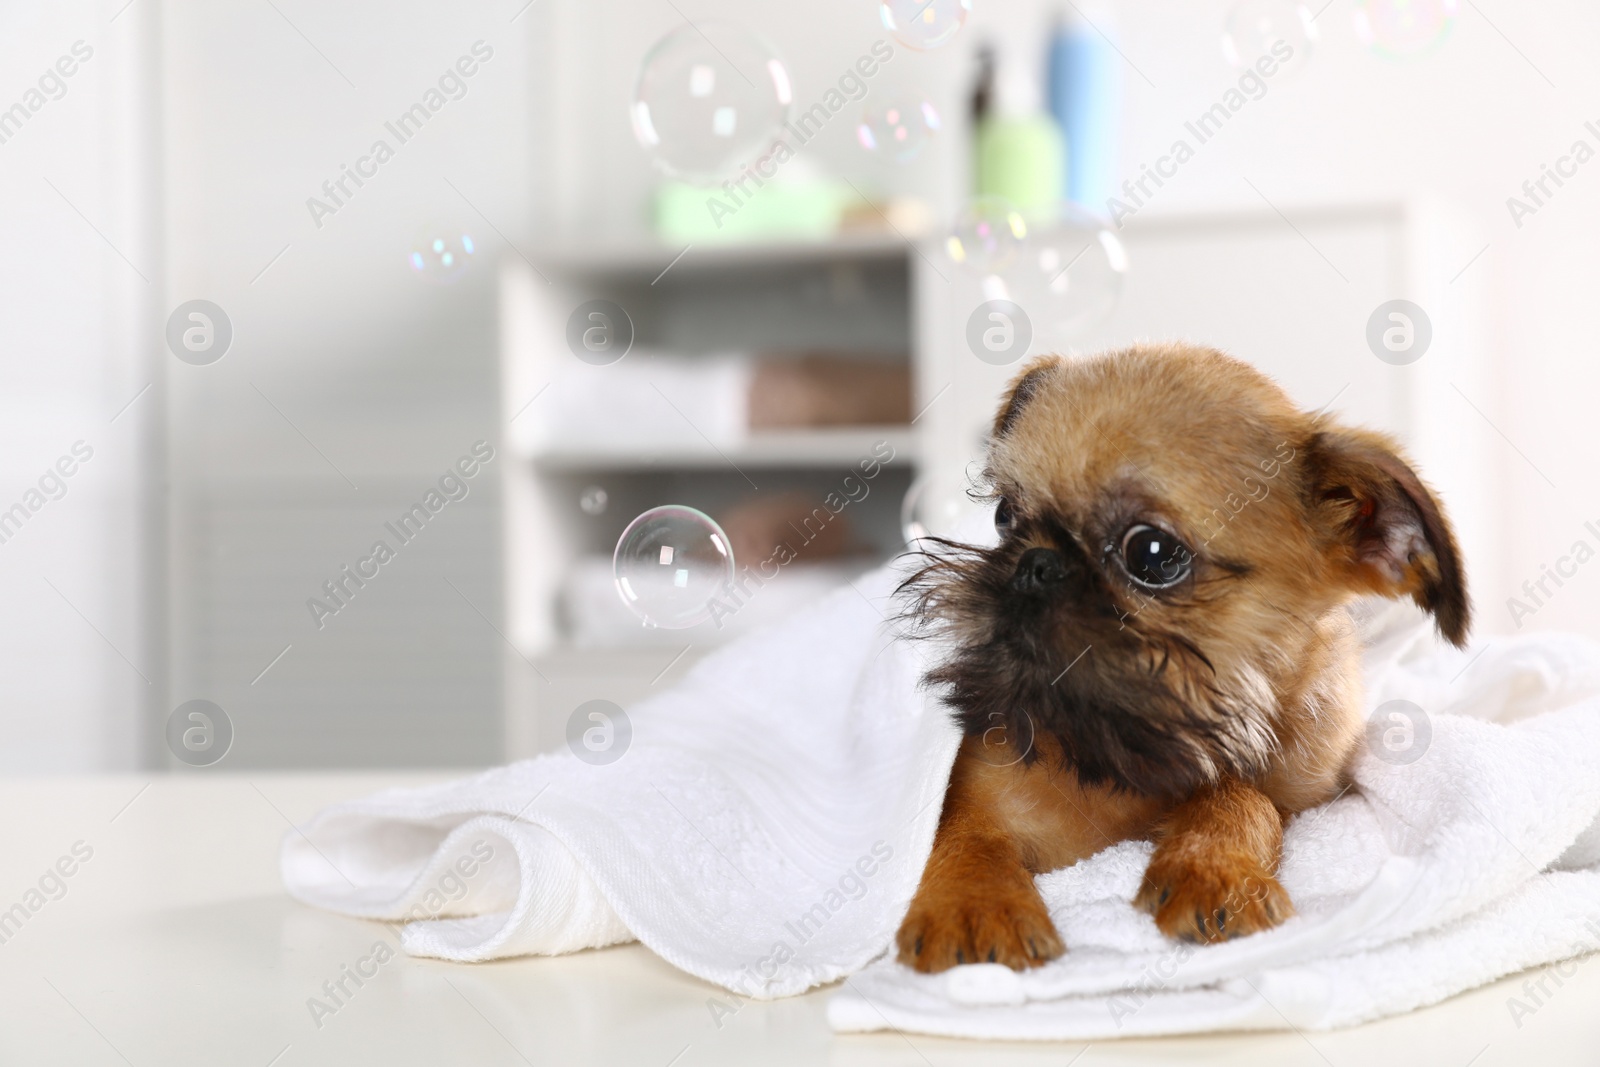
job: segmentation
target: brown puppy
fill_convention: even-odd
[[[1285,817],[1336,797],[1362,729],[1358,644],[1343,607],[1359,594],[1408,595],[1432,614],[1444,638],[1463,643],[1470,613],[1458,548],[1440,506],[1389,438],[1300,411],[1277,385],[1246,364],[1206,348],[1136,347],[1093,360],[1038,359],[1014,380],[993,425],[987,468],[1001,544],[981,550],[942,541],[907,585],[912,615],[951,643],[951,653],[928,680],[943,690],[965,728],[929,863],[897,939],[901,961],[925,972],[982,960],[1034,967],[1064,950],[1032,879],[1128,838],[1152,838],[1156,847],[1137,900],[1168,936],[1209,940],[1271,928],[1293,912],[1275,876]]]

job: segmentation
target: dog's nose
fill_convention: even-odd
[[[1065,565],[1059,553],[1053,549],[1042,547],[1035,547],[1027,550],[1020,559],[1012,582],[1019,591],[1029,593],[1043,592],[1062,583],[1067,577]]]

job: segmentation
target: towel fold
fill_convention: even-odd
[[[882,952],[906,908],[928,852],[959,734],[937,701],[920,691],[921,648],[896,638],[883,619],[897,575],[884,567],[829,595],[777,626],[755,633],[708,656],[676,688],[626,711],[632,738],[613,762],[586,762],[567,749],[436,787],[394,790],[326,809],[286,838],[281,863],[288,892],[306,903],[353,915],[410,922],[401,941],[408,952],[461,961],[568,951],[636,937],[670,963],[745,996],[780,997],[856,972]],[[474,846],[493,857],[459,867]]]
[[[919,976],[887,954],[928,856],[959,734],[939,699],[918,685],[936,647],[903,639],[886,619],[900,572],[891,565],[704,659],[678,687],[626,711],[632,732],[620,757],[601,763],[564,750],[440,786],[392,791],[326,809],[284,841],[283,880],[297,900],[347,914],[409,922],[401,943],[411,953],[461,961],[569,951],[636,938],[674,965],[731,991],[708,996],[711,1013],[735,1010],[740,998],[784,996],[853,974],[829,1004],[837,1030],[896,1028],[962,1036],[1067,1039],[1225,1029],[1340,1026],[1412,1009],[1517,970],[1600,949],[1600,650],[1575,638],[1544,636],[1491,641],[1463,653],[1436,644],[1425,617],[1406,604],[1362,605],[1368,712],[1399,699],[1416,706],[1403,758],[1376,744],[1357,759],[1353,790],[1289,822],[1280,876],[1299,912],[1277,929],[1213,946],[1170,943],[1131,903],[1151,846],[1128,841],[1037,880],[1069,950],[1063,958],[1023,975],[990,964]]]

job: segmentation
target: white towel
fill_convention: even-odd
[[[733,991],[708,993],[711,1015],[736,1011],[743,997],[779,997],[854,974],[830,1003],[830,1022],[841,1031],[892,1027],[967,1036],[1065,1039],[1223,1029],[1336,1026],[1409,1010],[1514,971],[1600,948],[1600,651],[1574,638],[1532,637],[1490,642],[1464,653],[1436,645],[1421,614],[1396,604],[1368,614],[1367,707],[1406,698],[1427,711],[1432,736],[1419,760],[1402,765],[1364,754],[1356,768],[1358,788],[1290,823],[1280,875],[1300,913],[1276,930],[1205,948],[1168,943],[1131,904],[1150,846],[1127,842],[1038,881],[1069,949],[1064,958],[1022,976],[990,964],[919,976],[886,956],[927,857],[959,736],[942,704],[917,685],[932,647],[899,639],[884,618],[899,571],[885,567],[778,625],[738,641],[702,661],[681,685],[629,710],[632,742],[616,762],[593,766],[566,750],[441,786],[393,791],[327,809],[284,841],[284,883],[298,900],[348,914],[413,921],[402,934],[406,951],[458,961],[567,951],[637,938],[674,965]]]
[[[749,394],[755,366],[747,354],[729,352],[687,357],[639,347],[619,363],[596,366],[565,359],[534,414],[510,423],[511,444],[518,454],[539,457],[592,457],[676,449],[704,450],[708,441],[715,447],[736,447],[746,439],[749,429]]]
[[[898,575],[885,568],[870,573],[773,627],[732,643],[701,661],[678,687],[628,710],[632,742],[614,763],[591,765],[565,750],[440,786],[394,790],[325,810],[285,839],[281,869],[290,894],[305,902],[348,914],[395,920],[421,915],[455,916],[409,924],[400,941],[408,952],[461,961],[570,951],[636,937],[672,964],[748,997],[790,995],[859,970],[883,950],[906,909],[929,850],[958,734],[939,704],[920,690],[920,647],[894,638],[882,619]]]
[[[1218,1030],[1338,1027],[1411,1010],[1519,970],[1600,950],[1600,650],[1574,638],[1536,637],[1494,642],[1464,654],[1437,646],[1420,612],[1388,604],[1364,620],[1369,642],[1365,663],[1369,709],[1399,699],[1429,710],[1431,737],[1415,762],[1396,763],[1365,751],[1355,765],[1356,788],[1332,803],[1297,816],[1287,828],[1280,877],[1299,913],[1277,929],[1216,945],[1194,946],[1168,941],[1132,902],[1151,852],[1148,842],[1126,842],[1037,881],[1069,951],[1062,959],[1024,975],[988,963],[924,977],[885,959],[856,977],[829,1003],[830,1022],[839,1030],[912,1029],[957,1036],[1082,1039]],[[1507,1006],[1512,1015],[1538,1008],[1539,993]]]

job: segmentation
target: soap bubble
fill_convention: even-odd
[[[1297,73],[1305,66],[1317,37],[1311,7],[1296,0],[1241,0],[1230,12],[1225,25],[1222,41],[1223,52],[1228,61],[1236,67],[1257,69],[1258,73],[1267,73],[1256,65],[1266,57],[1274,76]]]
[[[925,145],[941,128],[941,120],[933,105],[925,100],[894,99],[884,105],[867,107],[857,128],[857,140],[866,151],[899,163],[907,163],[919,155]]]
[[[647,626],[674,629],[690,627],[712,618],[712,604],[731,583],[734,573],[734,561],[728,538],[716,522],[702,512],[686,506],[671,505],[650,509],[631,522],[618,541],[613,560],[616,587],[624,602]]]
[[[580,509],[587,515],[596,516],[602,514],[607,508],[609,499],[607,491],[599,486],[588,486],[581,491],[579,499]]]
[[[902,501],[901,512],[902,532],[907,546],[913,550],[923,548],[917,542],[930,537],[952,538],[959,531],[984,530],[991,528],[980,523],[975,528],[972,521],[978,513],[992,510],[992,504],[973,500],[963,486],[923,477],[913,482]]]
[[[923,51],[939,47],[951,40],[963,26],[971,9],[971,0],[880,0],[879,11],[883,26],[901,43],[915,50]]]
[[[1014,260],[1028,231],[1026,222],[1021,214],[1004,199],[997,197],[979,197],[972,202],[959,218],[946,240],[946,251],[950,258],[958,264],[983,274],[993,273],[1003,269]]]
[[[1035,220],[1016,259],[1004,274],[1010,298],[1027,310],[1037,344],[1041,349],[1062,348],[1104,322],[1112,313],[1120,298],[1128,261],[1123,244],[1101,218],[1076,204],[1064,203],[1048,218]]]
[[[734,25],[708,21],[676,30],[661,39],[644,57],[636,82],[631,113],[634,134],[663,171],[688,180],[716,181],[727,177],[768,146],[787,119],[792,98],[791,82],[785,66],[759,38]]]
[[[1376,52],[1389,58],[1404,59],[1423,53],[1438,44],[1448,35],[1458,12],[1457,0],[1364,0],[1354,11],[1354,25],[1359,38]]]
[[[413,244],[407,261],[414,273],[430,282],[447,284],[461,278],[477,250],[473,237],[463,231],[447,229],[431,229],[421,233]]]

